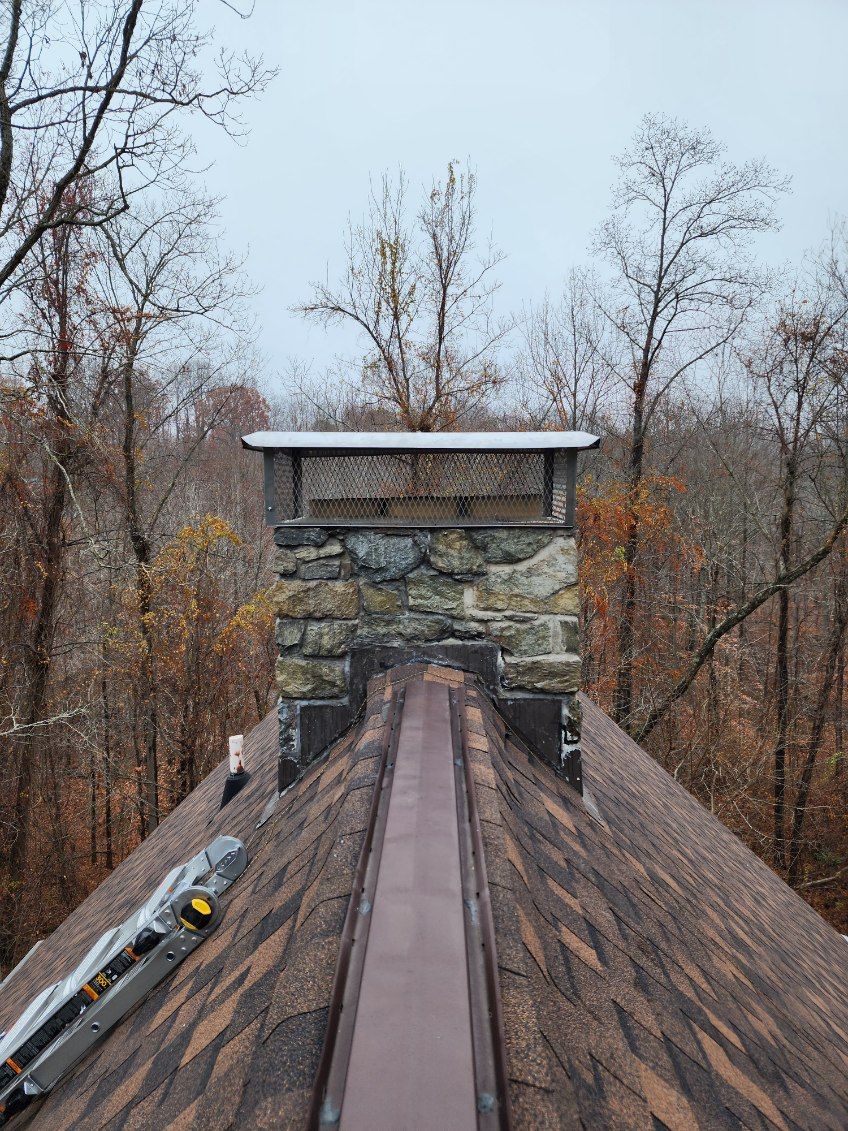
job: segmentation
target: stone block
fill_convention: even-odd
[[[277,616],[295,618],[322,618],[351,619],[357,617],[359,610],[359,588],[356,582],[313,581],[281,579],[268,591]]]
[[[419,570],[410,575],[407,579],[408,602],[410,610],[460,615],[464,614],[464,593],[465,587],[462,583],[438,573],[430,573]]]
[[[578,691],[580,682],[580,659],[571,653],[528,658],[524,657],[504,657],[503,682],[506,688],[557,694],[562,694]]]
[[[388,535],[373,531],[359,531],[347,534],[345,546],[356,567],[374,581],[383,581],[401,578],[417,567],[421,561],[423,556],[421,548],[411,536]]]
[[[340,575],[341,559],[337,558],[329,558],[304,563],[299,569],[299,576],[305,580],[320,580],[337,579]]]
[[[511,583],[503,584],[485,584],[475,588],[473,599],[479,610],[506,612],[513,610],[531,611],[539,613],[576,615],[579,609],[579,591],[576,585],[568,586],[549,592],[528,592],[521,586],[520,581],[516,580]]]
[[[482,555],[464,530],[450,529],[438,531],[431,535],[428,557],[431,565],[439,571],[457,576],[471,577],[485,573],[485,563]]]
[[[278,618],[275,627],[275,637],[278,647],[282,649],[292,648],[298,646],[303,638],[304,628],[303,622],[284,618]]]
[[[285,548],[276,548],[274,556],[273,567],[276,574],[285,576],[296,573],[298,566],[298,560],[290,550]]]
[[[402,613],[404,609],[402,590],[402,584],[395,585],[387,584],[379,585],[364,581],[361,584],[362,601],[365,612],[379,614]]]
[[[366,615],[361,618],[356,640],[358,644],[424,643],[444,639],[451,635],[451,620],[445,616],[427,615],[413,613],[397,616],[388,616]]]
[[[578,618],[575,616],[560,619],[559,623],[560,633],[560,644],[555,650],[562,652],[569,652],[577,654],[580,652]]]
[[[278,693],[282,699],[321,699],[342,697],[347,691],[344,663],[337,661],[282,657],[276,663],[276,681]]]
[[[326,542],[319,546],[308,545],[296,547],[292,552],[298,561],[303,562],[310,562],[321,558],[337,556],[341,554],[343,550],[341,542],[336,538],[328,538]]]
[[[276,527],[274,533],[274,539],[277,546],[285,547],[304,546],[321,546],[326,542],[329,536],[329,531],[321,528],[311,527]]]
[[[467,619],[456,619],[453,623],[452,632],[453,636],[460,640],[485,640],[488,626],[485,622]]]
[[[503,566],[493,569],[486,578],[478,582],[474,588],[474,603],[479,609],[576,615],[579,605],[576,551],[573,539],[559,539],[546,551],[525,565]]]
[[[349,650],[357,631],[357,621],[340,621],[327,620],[307,623],[303,639],[302,652],[308,656],[338,656],[346,654]]]
[[[492,563],[515,563],[532,557],[560,535],[552,531],[517,528],[501,528],[470,531],[469,536],[486,561]]]
[[[519,656],[537,656],[550,653],[553,644],[550,621],[537,619],[529,623],[515,623],[507,621],[494,622],[486,625],[488,636],[503,647],[506,651]]]

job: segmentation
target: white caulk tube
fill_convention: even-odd
[[[248,782],[251,775],[246,771],[243,756],[243,735],[229,736],[229,773],[225,781],[220,807],[223,808]]]
[[[243,735],[233,735],[229,737],[229,769],[231,775],[236,775],[244,773],[245,769],[243,757]]]

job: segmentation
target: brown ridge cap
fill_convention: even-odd
[[[371,683],[372,696],[382,687],[392,697],[385,720],[381,762],[373,788],[370,816],[343,929],[322,1056],[314,1084],[308,1122],[310,1127],[404,1126],[426,1117],[434,1126],[508,1128],[510,1123],[495,942],[473,783],[466,773],[462,688],[466,674],[430,665],[414,664],[395,668]]]

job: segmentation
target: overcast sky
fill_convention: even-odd
[[[206,0],[222,40],[264,55],[281,73],[262,100],[245,108],[252,134],[241,148],[206,130],[197,135],[202,158],[216,163],[208,183],[225,196],[222,211],[228,242],[246,255],[249,274],[262,291],[254,301],[261,332],[259,345],[272,378],[295,356],[320,369],[337,354],[357,352],[351,331],[323,332],[288,311],[308,294],[308,281],[341,270],[343,233],[348,215],[359,218],[367,203],[369,178],[402,164],[415,187],[442,174],[450,158],[470,159],[478,174],[479,225],[505,252],[498,305],[506,312],[558,289],[570,268],[585,261],[592,232],[605,213],[615,172],[611,157],[625,147],[644,112],[665,112],[712,131],[735,161],[761,155],[792,178],[792,194],[781,204],[782,231],[761,239],[760,254],[774,264],[793,259],[825,237],[831,218],[848,213],[848,146],[846,142],[848,3],[844,0],[309,0],[256,0],[254,18],[242,22],[216,0]]]

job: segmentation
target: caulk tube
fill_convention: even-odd
[[[243,754],[243,735],[234,735],[229,737],[229,774],[225,781],[220,807],[221,810],[248,782],[250,775],[245,768]]]
[[[231,775],[241,774],[245,772],[243,757],[243,734],[229,736],[229,767]]]

